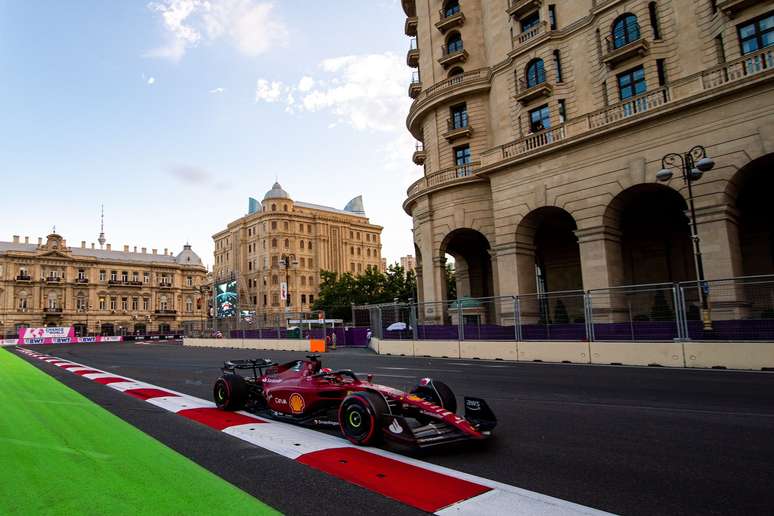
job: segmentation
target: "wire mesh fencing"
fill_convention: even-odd
[[[589,326],[590,340],[603,341],[670,341],[680,337],[680,318],[681,306],[678,301],[676,285],[672,284],[651,284],[588,291],[586,303],[591,322]]]

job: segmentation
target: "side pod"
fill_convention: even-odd
[[[479,398],[468,397],[464,397],[464,402],[465,408],[464,417],[481,432],[491,431],[497,424],[497,418],[484,400]]]

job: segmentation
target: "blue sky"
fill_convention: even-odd
[[[246,212],[248,196],[261,197],[277,177],[294,199],[342,208],[355,195],[363,194],[370,221],[384,226],[382,254],[392,261],[413,251],[410,219],[401,209],[406,187],[422,173],[410,160],[414,142],[404,127],[410,101],[406,92],[411,70],[404,65],[408,41],[402,31],[405,18],[398,0],[337,0],[333,2],[237,0],[73,1],[0,0],[0,184],[12,186],[0,199],[0,241],[15,235],[45,236],[54,224],[70,245],[95,241],[99,231],[99,205],[105,204],[106,235],[115,248],[123,245],[176,250],[189,240],[208,265],[212,263],[212,234]]]

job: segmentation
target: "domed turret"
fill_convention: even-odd
[[[192,251],[192,248],[190,244],[186,244],[183,250],[176,257],[176,263],[183,265],[202,265],[202,262],[200,258],[196,253]]]
[[[270,199],[290,199],[289,195],[281,186],[278,182],[275,182],[271,190],[266,193],[263,199],[264,201]]]

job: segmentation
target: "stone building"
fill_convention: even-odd
[[[774,189],[774,46],[774,1],[718,0],[401,0],[406,16],[405,33],[413,38],[406,61],[417,70],[407,92],[414,100],[407,118],[408,129],[418,142],[413,161],[424,166],[424,176],[410,186],[403,207],[413,219],[420,301],[445,300],[444,264],[448,254],[455,260],[458,297],[476,297],[610,287],[697,279],[688,220],[689,192],[678,168],[670,181],[657,180],[665,154],[684,153],[701,144],[716,165],[692,184],[706,278],[715,279],[774,273],[774,204],[767,198]]]
[[[320,271],[361,274],[369,267],[381,268],[381,227],[370,223],[365,214],[361,197],[356,197],[342,210],[293,200],[278,182],[265,195],[259,206],[251,200],[248,214],[228,224],[227,228],[213,235],[215,246],[213,276],[215,284],[234,278],[237,282],[240,309],[264,312],[283,311],[281,285],[287,283],[286,307],[295,312],[310,310],[319,291]]]
[[[11,242],[0,242],[0,333],[15,337],[19,327],[74,326],[77,336],[165,333],[177,332],[183,329],[185,321],[197,321],[206,316],[206,269],[188,244],[177,256],[165,249],[161,254],[155,248],[148,252],[146,248],[129,250],[129,245],[114,251],[108,243],[105,248],[87,247],[85,240],[77,247],[70,247],[61,235],[53,233],[31,244],[26,236],[23,241],[16,235]],[[99,241],[105,242],[102,234]]]
[[[407,272],[411,271],[415,271],[416,267],[416,262],[414,256],[410,255],[400,257],[400,264],[403,269]]]

